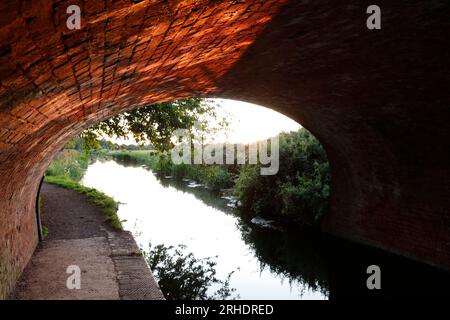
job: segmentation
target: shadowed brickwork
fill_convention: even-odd
[[[326,231],[367,244],[384,248],[412,258],[450,268],[450,180],[449,129],[450,111],[449,4],[444,0],[414,2],[406,1],[376,1],[382,10],[382,29],[369,31],[366,27],[368,1],[233,0],[141,1],[119,0],[60,1],[40,0],[31,1],[1,0],[0,5],[0,175],[2,190],[0,197],[0,298],[7,295],[29,259],[37,243],[35,216],[35,198],[40,179],[53,156],[73,136],[96,122],[125,110],[148,104],[193,96],[231,98],[255,103],[278,110],[298,121],[320,139],[327,151],[332,169],[332,192],[331,211],[323,226]],[[66,7],[78,3],[82,12],[81,30],[68,30]]]

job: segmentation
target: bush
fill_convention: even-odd
[[[157,157],[156,157],[154,165],[152,169],[160,176],[172,175],[172,168],[173,164],[171,160],[170,156],[162,154]]]
[[[259,172],[257,166],[247,165],[241,169],[238,178],[234,186],[234,191],[238,198],[242,203],[242,205],[248,209],[251,209],[252,205],[256,200],[256,197],[258,193]]]
[[[46,176],[62,176],[67,177],[74,181],[80,181],[84,174],[84,172],[89,164],[90,160],[90,156],[89,154],[70,149],[70,150],[65,149],[60,153],[56,156],[47,169]]]
[[[317,172],[310,177],[305,177],[297,176],[297,181],[293,182],[290,181],[280,186],[280,194],[283,206],[280,214],[291,217],[299,223],[311,226],[317,225],[324,214],[325,214],[328,207],[328,199],[330,194],[328,183],[322,179],[327,176],[320,172],[319,166],[322,166],[322,170],[328,171],[327,164],[320,164],[316,162],[315,164]]]
[[[241,171],[234,187],[234,192],[245,208],[249,209],[252,213],[273,218],[283,218],[303,225],[312,226],[317,225],[327,210],[330,191],[329,184],[329,167],[325,151],[318,141],[305,128],[295,132],[280,134],[280,169],[276,175],[268,176],[261,176],[259,165],[247,165]]]
[[[187,177],[189,177],[190,165],[184,164],[179,164],[177,165],[171,164],[170,174],[177,180],[180,181],[184,178]]]
[[[208,166],[205,170],[206,173],[203,181],[210,189],[214,191],[218,191],[221,189],[230,187],[232,185],[232,181],[228,172],[225,167],[217,166]]]

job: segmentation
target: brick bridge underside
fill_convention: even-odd
[[[83,0],[36,0],[32,1],[1,0],[0,7],[0,297],[7,297],[38,243],[35,204],[39,182],[52,157],[76,134],[95,123],[125,110],[148,104],[189,97],[219,97],[247,101],[274,109],[296,120],[313,133],[325,147],[331,164],[332,182],[331,210],[323,224],[324,230],[336,235],[381,248],[448,269],[450,265],[450,177],[448,145],[450,140],[449,5],[445,1],[376,1],[382,11],[382,29],[370,31],[366,27],[366,1],[232,0],[219,1],[195,0],[179,1]],[[68,30],[66,7],[78,3],[82,11],[82,30]]]

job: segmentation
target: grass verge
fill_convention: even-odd
[[[115,229],[119,230],[123,230],[122,222],[119,218],[117,214],[118,208],[119,203],[112,198],[105,194],[95,189],[83,186],[67,177],[63,176],[46,176],[44,181],[47,183],[57,185],[61,187],[79,192],[87,197],[88,201],[100,207],[104,213],[104,220],[112,225]]]

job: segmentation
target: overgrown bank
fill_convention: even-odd
[[[104,209],[106,217],[117,228],[121,227],[120,221],[117,216],[117,204],[114,200],[100,192],[81,186],[79,182],[93,156],[111,157],[119,161],[132,162],[145,165],[159,176],[165,178],[171,178],[179,181],[188,179],[217,193],[221,192],[235,199],[242,212],[247,215],[258,216],[279,221],[284,221],[310,227],[317,226],[327,211],[330,192],[330,186],[329,165],[325,151],[318,141],[306,129],[301,129],[295,132],[281,133],[279,137],[279,172],[274,175],[260,175],[260,165],[208,165],[174,164],[171,159],[170,152],[158,152],[154,150],[136,150],[135,146],[130,150],[109,150],[110,144],[103,149],[89,152],[82,151],[79,141],[75,140],[70,143],[64,151],[59,154],[49,167],[46,174],[46,182],[57,184],[67,188],[71,188],[88,196],[90,200]]]
[[[145,165],[159,176],[162,177],[169,177],[179,181],[183,179],[190,179],[205,185],[209,189],[216,192],[226,188],[231,188],[234,184],[233,179],[237,177],[238,171],[228,166],[216,165],[200,165],[178,164],[173,163],[169,154],[165,153],[156,154],[151,152],[127,151],[114,151],[109,153],[109,156],[119,161],[132,162]]]
[[[91,160],[91,154],[77,150],[72,141],[61,153],[57,155],[48,168],[46,172],[44,182],[57,185],[67,189],[70,189],[85,195],[90,202],[100,207],[104,213],[104,220],[109,223],[118,230],[122,230],[122,224],[117,214],[119,203],[112,198],[101,192],[95,189],[86,187],[80,184],[79,182],[83,176],[85,171]]]
[[[177,180],[190,179],[205,186],[215,192],[227,190],[236,198],[237,202],[246,214],[256,215],[277,220],[283,220],[305,226],[317,226],[327,211],[330,192],[330,186],[329,165],[325,151],[316,138],[303,128],[295,132],[279,134],[279,172],[274,175],[260,175],[260,165],[203,165],[173,164],[169,153],[156,153],[152,151],[112,151],[107,154],[119,161],[133,162],[145,165],[161,177],[169,177]]]

